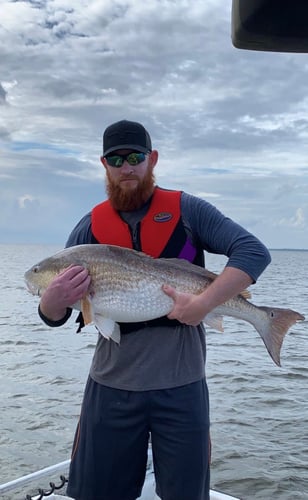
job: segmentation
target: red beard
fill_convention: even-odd
[[[155,187],[155,179],[152,170],[148,170],[143,180],[139,180],[135,175],[126,176],[125,178],[138,180],[138,184],[136,188],[123,190],[120,183],[115,183],[112,179],[107,169],[106,174],[107,177],[106,182],[106,189],[110,203],[115,210],[120,211],[132,211],[141,208],[151,196]]]

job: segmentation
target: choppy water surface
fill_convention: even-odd
[[[246,499],[268,500],[273,499],[288,500],[308,499],[308,335],[307,320],[293,327],[285,339],[282,351],[282,368],[276,367],[267,353],[262,341],[254,329],[245,323],[227,318],[223,335],[208,329],[207,339],[208,349],[207,373],[211,399],[212,441],[213,447],[212,488]],[[85,383],[96,339],[95,329],[89,327],[85,333],[76,335],[73,319],[59,329],[51,329],[43,325],[37,314],[38,300],[27,292],[23,280],[23,272],[40,259],[55,252],[57,247],[0,245],[1,282],[0,287],[0,385],[2,405],[0,423],[0,484],[64,460],[69,456]],[[253,302],[258,305],[270,305],[293,308],[308,317],[308,251],[272,251],[272,263],[259,280],[251,289]],[[206,266],[213,271],[221,271],[225,258],[209,255]],[[25,497],[10,495],[11,500]]]

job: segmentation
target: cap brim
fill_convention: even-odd
[[[121,145],[114,146],[110,148],[103,152],[104,157],[105,156],[115,151],[129,149],[140,152],[147,153],[149,152],[149,149],[142,146],[137,145],[133,144],[119,144]]]

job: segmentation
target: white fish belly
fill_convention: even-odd
[[[92,305],[94,312],[108,318],[112,319],[117,322],[134,322],[145,321],[163,316],[169,313],[173,306],[173,300],[162,291],[161,287],[154,284],[152,286],[147,283],[140,282],[137,287],[132,287],[125,290],[121,289],[117,289],[101,291],[94,295],[92,299]]]

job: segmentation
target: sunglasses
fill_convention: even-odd
[[[105,157],[108,164],[109,165],[113,167],[119,168],[123,166],[124,161],[126,161],[132,166],[137,165],[144,161],[146,157],[146,154],[142,152],[131,152],[131,153],[124,155],[116,154],[118,155],[109,155]]]

